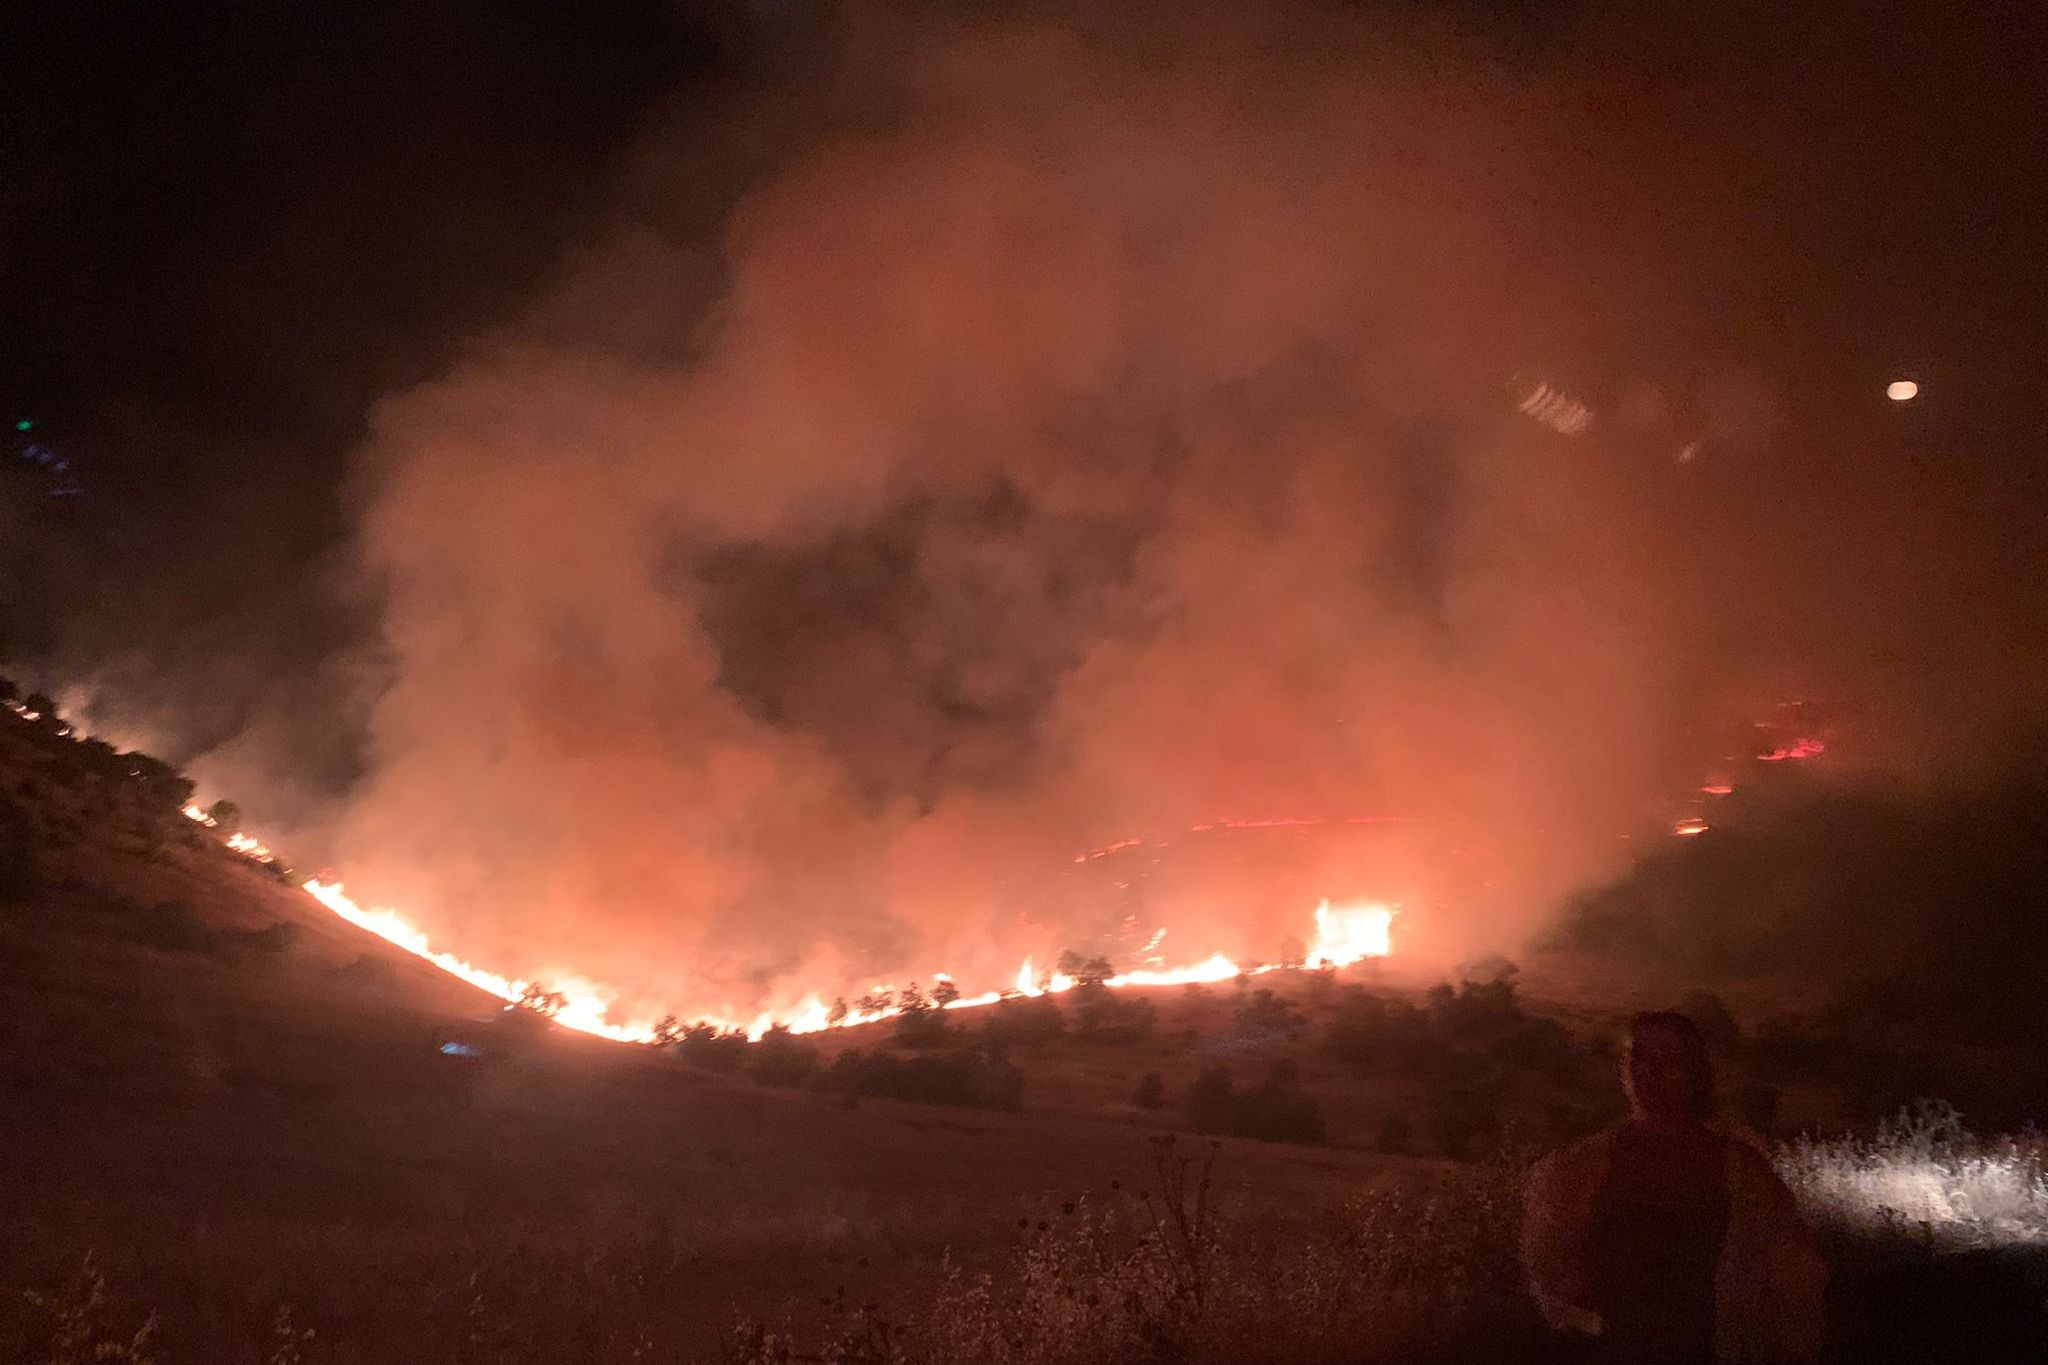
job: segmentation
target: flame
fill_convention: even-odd
[[[1307,963],[1312,966],[1343,967],[1367,958],[1385,957],[1391,954],[1391,926],[1398,907],[1375,902],[1365,902],[1336,906],[1324,899],[1314,911],[1315,935],[1307,954]]]
[[[1773,762],[1810,759],[1826,752],[1826,743],[1820,739],[1807,737],[1798,739],[1789,744],[1775,747],[1769,752],[1757,755],[1758,761]]]
[[[1681,837],[1693,837],[1705,833],[1710,827],[1705,820],[1694,818],[1685,818],[1674,823],[1672,831],[1674,835]]]
[[[433,945],[425,932],[397,910],[360,905],[336,879],[309,878],[301,888],[330,913],[510,1005],[518,1003],[533,982],[490,971]],[[1391,953],[1390,929],[1398,907],[1369,901],[1335,906],[1325,899],[1314,911],[1315,935],[1307,960],[1313,966],[1340,967]],[[610,1015],[617,999],[614,991],[567,971],[548,974],[546,986],[565,1002],[552,1018],[562,1026],[615,1041],[646,1043],[656,1039],[654,1020],[615,1021]],[[721,1029],[757,1039],[778,1025],[798,1035],[880,1021],[903,1013],[899,1004],[873,1010],[848,1009],[837,1022],[823,998],[814,992],[783,1012],[766,1011],[749,1018],[692,1015]],[[1221,952],[1181,968],[1138,968],[1106,978],[1104,985],[1116,989],[1211,983],[1278,970],[1278,965],[1243,967]],[[1012,988],[959,997],[943,1006],[950,1010],[984,1007],[1015,996],[1034,997],[1073,990],[1080,982],[1056,971],[1040,978],[1029,956],[1020,965]],[[238,831],[225,840],[228,849],[253,860],[271,864],[275,857],[259,840]],[[186,805],[182,812],[193,821],[213,828],[217,823],[197,805]],[[1248,822],[1243,827],[1321,823],[1292,820]],[[1154,950],[1166,935],[1163,929],[1154,934],[1145,951]],[[934,981],[952,981],[948,972],[931,973]],[[876,988],[878,994],[894,993],[886,982]],[[1377,819],[1344,823],[1377,823]]]

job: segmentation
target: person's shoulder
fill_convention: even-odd
[[[1619,1128],[1615,1126],[1603,1129],[1551,1152],[1536,1162],[1532,1169],[1532,1179],[1547,1182],[1574,1181],[1604,1169],[1611,1158]]]

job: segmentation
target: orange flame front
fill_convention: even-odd
[[[493,972],[433,946],[426,933],[400,912],[382,907],[366,908],[346,893],[340,881],[306,880],[302,889],[331,913],[495,997],[510,1003],[519,1001],[531,982]],[[1314,911],[1314,937],[1306,959],[1309,966],[1340,967],[1391,953],[1391,927],[1398,907],[1373,902],[1333,905],[1325,899]],[[554,973],[548,986],[566,1001],[554,1020],[569,1028],[621,1042],[649,1042],[655,1038],[655,1020],[613,1020],[616,992],[568,973]],[[814,992],[786,1010],[764,1012],[750,1019],[710,1017],[704,1022],[757,1039],[775,1025],[800,1033],[874,1022],[902,1013],[897,1005],[870,1011],[850,1010],[836,1021],[822,997]],[[1271,965],[1245,968],[1220,953],[1179,968],[1139,968],[1107,978],[1106,986],[1120,988],[1212,983],[1277,970]],[[1059,971],[1038,977],[1028,957],[1019,968],[1012,988],[952,999],[944,1008],[957,1010],[991,1005],[1005,998],[1065,992],[1078,983]],[[226,836],[228,848],[255,861],[274,863],[273,854],[257,840],[238,831]],[[183,813],[196,822],[211,826],[216,823],[198,806],[186,806]],[[1148,947],[1156,947],[1164,934],[1156,934]],[[952,979],[940,971],[933,979]]]

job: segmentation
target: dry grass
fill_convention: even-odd
[[[1836,1241],[1888,1241],[1902,1237],[1936,1250],[1968,1250],[2048,1243],[2048,1173],[2041,1144],[1977,1138],[1967,1131],[1952,1106],[1929,1102],[1900,1113],[1868,1137],[1801,1139],[1780,1150],[1776,1163],[1812,1222]]]
[[[807,1334],[753,1322],[735,1329],[726,1358],[730,1365],[930,1365],[971,1360],[1003,1365],[1090,1365],[1094,1362],[1340,1362],[1483,1358],[1504,1343],[1533,1341],[1512,1247],[1517,1180],[1510,1171],[1476,1170],[1433,1189],[1392,1189],[1347,1199],[1309,1227],[1275,1240],[1219,1216],[1213,1201],[1213,1143],[1187,1154],[1178,1138],[1157,1138],[1153,1187],[1069,1203],[1058,1218],[1025,1227],[1013,1259],[998,1271],[972,1275],[951,1267],[917,1309],[896,1317],[879,1304],[827,1303],[835,1320]]]

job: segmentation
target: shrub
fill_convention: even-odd
[[[1298,1068],[1285,1059],[1275,1065],[1264,1084],[1252,1089],[1238,1090],[1227,1067],[1207,1070],[1189,1087],[1184,1103],[1190,1122],[1200,1133],[1232,1135],[1271,1141],[1321,1143],[1326,1137],[1326,1124],[1318,1107],[1301,1089]]]
[[[754,1079],[768,1085],[794,1087],[803,1085],[817,1071],[818,1059],[816,1048],[791,1034],[785,1026],[775,1025],[751,1046],[749,1070]]]
[[[943,1010],[921,992],[914,981],[902,992],[898,1003],[900,1011],[893,1020],[892,1037],[898,1045],[915,1048],[927,1048],[941,1045],[949,1038],[948,1019]]]
[[[1092,1042],[1115,1043],[1135,1041],[1149,1036],[1156,1023],[1156,1010],[1151,1001],[1141,996],[1121,998],[1107,986],[1096,983],[1076,986],[1071,993],[1075,1035]]]
[[[1414,1152],[1414,1124],[1404,1113],[1393,1111],[1383,1116],[1375,1133],[1375,1149],[1384,1155],[1408,1155]]]
[[[1294,1005],[1278,996],[1271,989],[1261,989],[1239,1000],[1233,1016],[1234,1031],[1240,1036],[1249,1038],[1268,1037],[1297,1037],[1304,1025],[1302,1013]]]
[[[1146,1073],[1140,1080],[1133,1094],[1132,1101],[1136,1107],[1146,1110],[1156,1110],[1162,1108],[1166,1102],[1165,1087],[1162,1077],[1156,1073]]]
[[[137,940],[160,950],[178,952],[200,952],[208,948],[214,939],[211,932],[181,901],[165,900],[151,905],[137,914],[133,921],[133,930]]]
[[[964,1049],[946,1053],[926,1054],[905,1058],[886,1053],[851,1050],[838,1055],[828,1073],[831,1083],[845,1094],[967,1107],[1017,1109],[1021,1103],[1023,1084],[1021,1073],[997,1057]]]
[[[1071,949],[1062,952],[1056,963],[1055,971],[1072,979],[1080,989],[1100,986],[1115,974],[1113,965],[1107,958],[1096,956],[1086,956]]]
[[[685,1027],[677,1047],[677,1056],[686,1064],[705,1070],[729,1074],[741,1070],[748,1058],[748,1041],[743,1032],[723,1031],[710,1023],[701,1021]]]
[[[43,880],[27,824],[9,802],[5,808],[0,808],[0,910],[34,901],[42,892]]]
[[[1338,1060],[1357,1067],[1388,1065],[1411,1069],[1423,1055],[1436,1049],[1425,1015],[1404,1000],[1384,998],[1354,987],[1347,989],[1326,1030],[1323,1041],[1325,1051]]]
[[[548,1019],[556,1017],[567,1005],[568,1001],[563,993],[549,990],[541,983],[526,983],[516,1003],[518,1007]]]
[[[1441,1154],[1454,1160],[1464,1160],[1479,1154],[1500,1133],[1505,1084],[1499,1076],[1486,1076],[1465,1084],[1448,1085],[1432,1092],[1428,1123],[1432,1142]]]
[[[148,803],[167,811],[177,811],[191,801],[194,790],[193,782],[168,764],[152,756],[137,752],[124,755],[129,777],[137,783]]]
[[[1006,999],[985,1011],[980,1032],[984,1041],[991,1046],[1043,1042],[1060,1036],[1065,1030],[1065,1020],[1057,1001],[1051,996]]]
[[[298,924],[287,921],[281,921],[265,928],[243,932],[236,937],[235,942],[243,948],[264,954],[275,955],[286,953],[298,944],[302,931]]]

